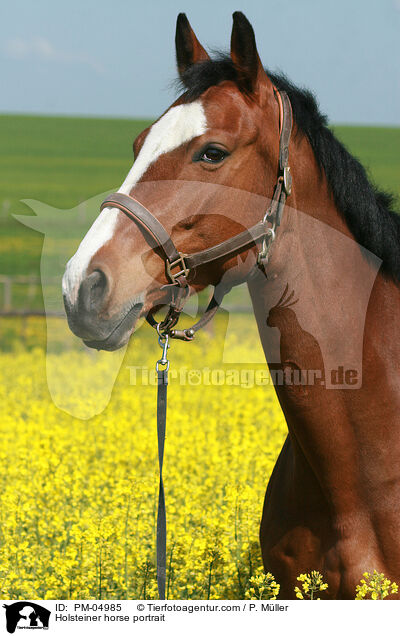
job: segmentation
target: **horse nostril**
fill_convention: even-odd
[[[79,293],[79,301],[83,306],[84,310],[87,312],[99,311],[104,303],[104,302],[109,286],[107,278],[103,271],[99,270],[95,270],[81,282]]]

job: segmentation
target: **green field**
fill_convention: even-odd
[[[135,120],[100,119],[2,115],[0,121],[0,227],[1,237],[0,260],[0,274],[38,274],[43,235],[21,224],[13,218],[12,214],[31,214],[31,210],[20,200],[31,199],[41,201],[58,209],[71,209],[97,194],[119,187],[132,164],[132,143],[136,135],[150,122]],[[335,132],[345,144],[366,166],[371,177],[378,185],[400,195],[400,129],[334,126]],[[40,302],[40,297],[31,301],[37,307]],[[70,228],[79,235],[80,228]]]

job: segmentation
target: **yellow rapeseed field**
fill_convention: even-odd
[[[135,381],[130,366],[141,365],[152,369],[160,351],[151,328],[141,328],[125,356],[107,408],[97,416],[85,420],[76,418],[54,405],[47,385],[43,326],[33,320],[24,325],[24,342],[38,342],[40,346],[25,348],[23,342],[0,354],[1,444],[0,496],[1,500],[0,589],[2,598],[82,599],[155,598],[155,527],[158,487],[156,426],[155,417],[156,388],[140,373]],[[164,477],[167,507],[167,590],[168,598],[193,599],[245,598],[250,578],[260,571],[258,531],[266,484],[285,436],[285,422],[271,386],[251,386],[246,364],[224,365],[221,361],[222,341],[216,325],[216,333],[203,332],[193,344],[174,343],[170,354],[172,371],[187,370],[183,376],[170,379]],[[90,400],[82,388],[86,371],[93,374],[93,357],[78,350],[53,347],[54,352],[46,354],[53,368],[59,368],[63,387],[72,402],[86,401],[82,408],[101,399],[102,379],[107,380],[107,353],[100,353],[98,375],[92,378],[93,390]],[[245,361],[249,351],[259,346],[252,318],[244,317],[240,336],[231,333],[224,344],[238,361]],[[187,375],[193,369],[209,371],[202,375]],[[209,372],[223,369],[214,376],[215,386]],[[63,339],[64,326],[60,324],[60,343]],[[237,379],[244,371],[244,381],[238,385]]]

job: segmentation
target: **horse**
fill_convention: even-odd
[[[63,280],[64,301],[70,329],[90,347],[112,351],[128,342],[140,316],[153,317],[160,307],[171,304],[175,323],[183,296],[197,294],[210,285],[230,287],[246,282],[267,363],[272,367],[323,371],[322,381],[304,385],[277,374],[274,387],[289,430],[268,484],[260,528],[260,544],[265,570],[272,572],[281,586],[281,597],[291,599],[298,574],[319,569],[328,585],[324,598],[352,599],[363,572],[375,569],[400,582],[400,380],[399,376],[400,332],[400,222],[391,197],[371,184],[363,167],[334,136],[311,93],[292,84],[285,76],[267,71],[261,63],[252,26],[242,12],[234,12],[230,53],[210,57],[198,40],[185,14],[178,15],[175,42],[181,94],[157,121],[140,133],[134,142],[134,163],[118,192],[106,204],[67,265]],[[283,300],[287,290],[295,290],[296,306],[270,311]],[[286,311],[291,318],[285,322],[284,343],[280,348],[278,323]],[[216,255],[208,260],[187,266],[192,253]],[[179,252],[171,270],[165,251]],[[184,331],[181,339],[191,340],[194,332]],[[251,232],[262,223],[262,233]],[[140,213],[146,222],[136,222]],[[214,248],[221,244],[231,249]]]

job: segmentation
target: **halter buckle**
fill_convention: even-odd
[[[166,265],[167,275],[173,284],[176,284],[176,279],[183,275],[183,276],[187,277],[190,271],[186,264],[185,259],[187,256],[187,254],[183,254],[179,252],[179,258],[171,262],[167,260]],[[173,273],[172,270],[178,266],[181,266],[178,272]]]

